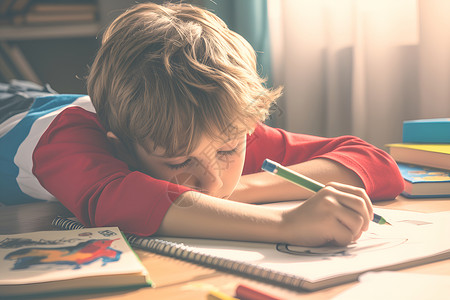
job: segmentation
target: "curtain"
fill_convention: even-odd
[[[258,70],[261,76],[267,79],[266,86],[273,87],[271,55],[270,47],[271,49],[269,30],[268,13],[267,0],[204,0],[202,6],[213,12],[223,20],[230,29],[238,33],[248,41],[256,51],[257,55]],[[271,110],[272,116],[264,123],[274,126],[274,118],[281,115],[279,108],[275,105]]]
[[[401,142],[402,122],[409,119],[450,117],[450,17],[450,1],[445,0],[268,0],[268,10],[274,86],[281,85],[285,87],[283,97],[279,102],[281,111],[274,124],[291,131],[330,137],[348,134],[356,135],[380,147],[389,142]]]
[[[267,4],[267,0],[216,0],[212,1],[206,0],[203,4],[206,8],[213,12],[223,20],[228,26],[232,30],[238,33],[246,39],[250,43],[257,53],[257,56],[260,74],[270,80],[271,76],[271,62],[268,21]]]

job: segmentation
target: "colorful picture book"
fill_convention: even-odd
[[[403,124],[403,143],[446,143],[450,144],[450,118],[438,118],[434,119],[427,119],[404,121]]]
[[[369,229],[358,241],[345,247],[302,247],[293,245],[204,239],[161,237],[142,237],[127,235],[129,241],[132,246],[163,255],[169,256],[278,285],[300,290],[315,290],[357,280],[360,274],[374,270],[393,270],[410,267],[440,260],[450,258],[450,212],[427,214],[395,210],[376,209],[376,213],[383,215],[393,226],[381,225],[371,222]],[[75,228],[83,225],[75,221],[58,217],[52,223],[62,228]]]
[[[0,235],[0,298],[12,296],[34,295],[44,293],[56,293],[69,291],[115,289],[122,287],[132,287],[151,286],[152,283],[145,268],[129,245],[124,237],[117,227],[104,227],[102,228],[87,228],[75,230],[47,231],[5,235]]]
[[[389,153],[396,161],[401,163],[412,164],[434,168],[450,170],[450,144],[417,144],[399,143],[394,144],[390,144],[386,145],[389,149]]]
[[[398,163],[399,169],[405,181],[405,187],[403,195],[410,198],[427,197],[450,197],[450,171],[446,170],[424,167],[413,165]]]

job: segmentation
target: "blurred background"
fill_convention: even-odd
[[[230,28],[245,37],[258,53],[259,72],[268,79],[267,86],[284,86],[284,92],[267,123],[291,131],[329,137],[349,134],[358,136],[382,148],[388,143],[401,141],[402,121],[412,119],[450,117],[450,8],[450,1],[445,0],[215,0],[184,1],[211,10],[224,20]],[[135,3],[150,1],[108,0],[0,0],[0,81],[6,82],[15,79],[29,80],[41,84],[48,83],[59,93],[86,93],[84,78],[99,46],[103,30],[119,14]],[[151,1],[161,3],[168,1]]]

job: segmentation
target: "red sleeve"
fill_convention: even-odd
[[[106,138],[106,134],[94,114],[77,107],[67,109],[57,116],[41,138],[33,154],[33,172],[42,185],[87,226],[119,226],[123,231],[140,235],[150,235],[156,232],[164,216],[174,199],[189,189],[185,187],[155,179],[141,172],[131,171],[125,163],[115,158]]]
[[[247,151],[243,174],[259,172],[264,159],[268,158],[287,166],[318,158],[326,158],[338,162],[356,173],[361,179],[369,196],[372,200],[393,199],[403,191],[403,179],[394,160],[385,152],[356,137],[350,136],[343,136],[335,138],[327,138],[287,132],[281,129],[277,129],[261,124],[247,140]]]

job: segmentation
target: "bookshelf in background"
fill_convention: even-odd
[[[10,69],[10,73],[4,73],[4,81],[9,81],[13,79],[21,79],[31,81],[35,83],[42,84],[41,81],[17,44],[11,43],[11,44],[4,41],[0,41],[1,54],[3,59]],[[2,73],[6,70],[1,69]]]
[[[31,38],[36,37],[41,37],[38,32],[45,36],[46,26],[62,26],[92,23],[98,23],[98,0],[6,0],[2,0],[0,7],[0,24],[2,24],[2,32],[0,36],[2,38],[10,39],[23,38],[27,36]],[[34,30],[27,32],[36,26],[45,26],[39,28],[43,30]],[[18,37],[12,34],[20,31],[23,33]]]
[[[57,91],[63,93],[86,93],[85,84],[82,79],[87,73],[88,67],[92,62],[100,42],[97,36],[101,35],[101,31],[111,20],[125,9],[134,4],[134,0],[0,0],[0,81],[7,82],[13,78],[33,81],[37,83],[49,83]]]
[[[71,24],[85,22],[97,22],[97,4],[95,0],[84,0],[54,1],[56,0],[34,1],[30,0],[28,5],[22,6],[23,10],[14,14],[11,20],[14,25],[29,25],[56,24]],[[26,0],[15,0],[18,1],[28,1]]]
[[[388,144],[389,152],[398,164],[403,177],[405,181],[405,189],[403,194],[408,197],[448,197],[450,193],[450,179],[449,175],[450,167],[450,118],[438,118],[434,119],[413,120],[403,122],[403,138],[402,143]]]

